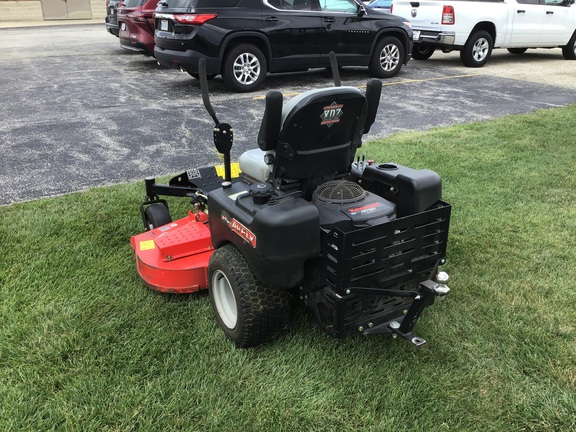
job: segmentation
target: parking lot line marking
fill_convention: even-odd
[[[443,80],[459,78],[463,78],[480,76],[483,74],[477,73],[473,74],[467,74],[451,76],[447,76],[431,78],[420,79],[408,80],[392,82],[383,82],[382,85],[385,86],[390,86],[395,85],[417,83],[431,81]],[[287,97],[294,97],[302,92],[293,92],[291,93],[286,93],[282,96]],[[265,94],[253,97],[253,100],[262,100],[266,98]],[[361,86],[357,86],[358,89],[362,89],[366,88],[366,84]]]
[[[463,78],[479,76],[483,74],[477,73],[473,74],[467,74],[451,76],[447,76],[431,78],[419,79],[409,80],[394,82],[390,82],[382,83],[383,86],[387,86],[401,84],[405,84],[422,82],[442,80],[458,78]]]

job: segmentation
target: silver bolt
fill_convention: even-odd
[[[389,325],[390,327],[390,328],[394,329],[398,329],[400,327],[400,323],[399,323],[396,321],[392,321],[392,323],[391,321]]]
[[[371,322],[369,322],[368,325],[369,328],[372,328],[374,324]]]
[[[346,293],[347,295],[351,293],[352,292],[348,289],[347,291],[346,289]]]
[[[363,326],[359,326],[358,330],[359,332],[363,332],[364,331],[364,327]]]

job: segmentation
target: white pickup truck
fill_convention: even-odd
[[[417,1],[393,0],[392,13],[409,19],[412,23],[414,46],[412,57],[418,60],[428,59],[437,48],[445,52],[459,50],[462,63],[470,67],[481,67],[489,60],[493,48],[507,48],[510,53],[522,54],[529,48],[550,48],[561,47],[565,59],[576,60],[576,8],[573,0],[458,0],[436,1],[423,0]]]

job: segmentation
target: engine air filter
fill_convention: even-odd
[[[348,204],[360,201],[366,197],[366,191],[359,185],[353,182],[342,180],[333,180],[325,183],[316,188],[313,194],[313,199],[327,203],[336,204]]]

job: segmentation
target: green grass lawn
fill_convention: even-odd
[[[142,183],[95,189],[57,198],[0,207],[0,430],[148,431],[439,431],[446,430],[511,431],[572,431],[576,429],[576,143],[576,105],[480,123],[437,129],[424,133],[402,133],[381,141],[366,143],[361,152],[371,159],[436,170],[443,177],[444,197],[453,207],[447,266],[452,292],[447,300],[427,309],[414,330],[429,342],[420,349],[388,336],[356,337],[335,341],[317,330],[304,311],[298,311],[286,336],[271,344],[252,350],[235,349],[216,324],[206,293],[180,297],[159,294],[146,289],[137,276],[129,238],[142,230],[138,209],[144,191]],[[184,215],[187,203],[181,199],[173,205]]]

